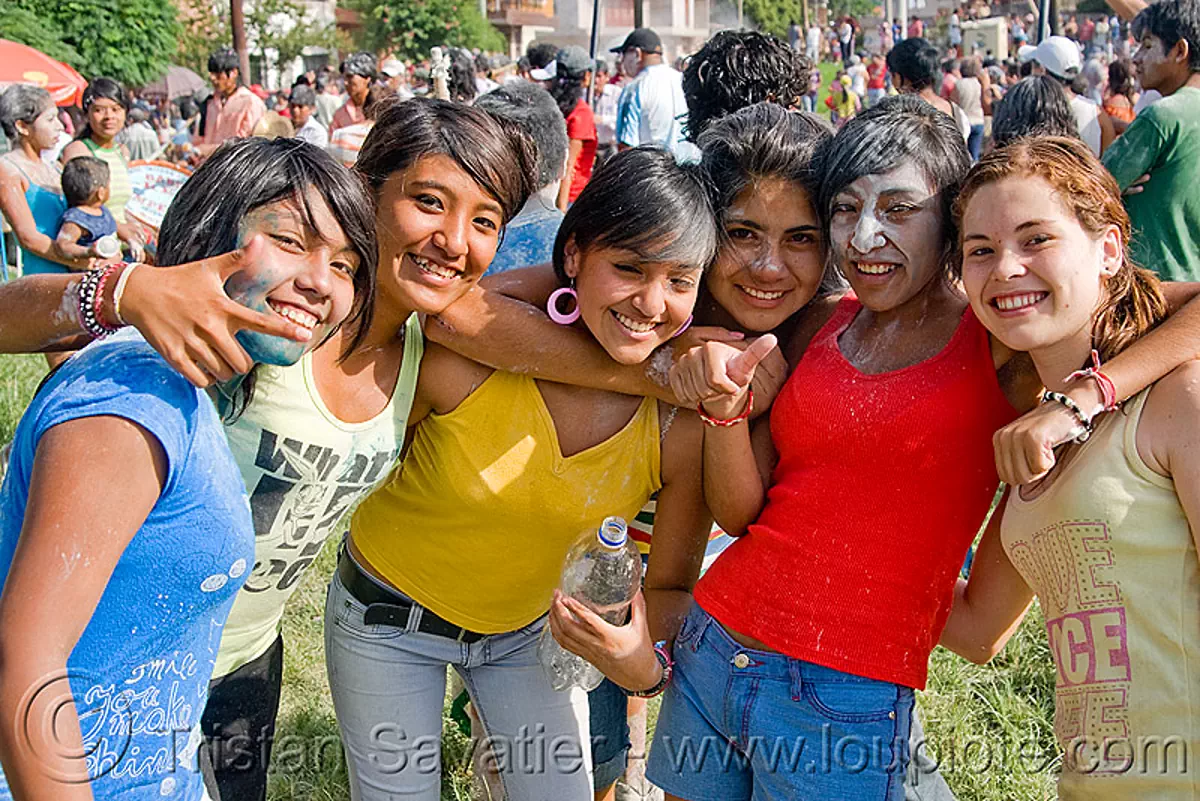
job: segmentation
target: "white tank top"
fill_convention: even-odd
[[[1099,109],[1097,105],[1079,96],[1075,96],[1070,99],[1071,108],[1074,115],[1080,136],[1095,155],[1100,156],[1101,152],[1101,129],[1098,119]]]

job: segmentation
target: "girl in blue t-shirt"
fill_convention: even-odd
[[[166,363],[136,332],[128,331],[89,345],[46,381],[18,425],[0,501],[0,662],[0,799],[201,799],[206,796],[196,757],[206,692],[225,617],[254,560],[254,533],[243,484],[212,402]],[[372,204],[363,187],[322,151],[299,141],[250,139],[223,146],[186,184],[163,220],[160,254],[166,264],[193,262],[229,252],[258,236],[259,260],[234,266],[224,283],[229,296],[246,307],[274,311],[305,327],[317,344],[369,299],[376,258]],[[293,364],[307,345],[260,334],[239,338],[254,362]],[[89,304],[94,324],[112,326],[119,318],[116,298],[102,293],[99,311]],[[251,382],[220,388],[223,398],[245,401]],[[97,283],[122,280],[119,266]]]

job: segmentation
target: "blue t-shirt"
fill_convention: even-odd
[[[68,208],[63,214],[60,225],[70,222],[76,224],[82,229],[83,233],[76,243],[83,247],[89,247],[97,240],[105,236],[117,234],[117,223],[107,207],[101,206],[102,214],[97,216],[88,213],[77,207]]]
[[[492,275],[515,269],[552,263],[553,248],[558,229],[565,215],[556,208],[547,208],[535,200],[510,221],[504,230],[503,239],[485,275]]]
[[[199,724],[225,618],[254,558],[254,535],[244,486],[211,401],[162,360],[133,330],[92,344],[66,363],[30,403],[17,428],[0,499],[0,588],[6,579],[21,530],[36,449],[42,435],[53,426],[77,418],[109,415],[134,421],[159,440],[169,466],[162,493],[147,518],[123,552],[93,614],[66,663],[78,714],[96,801],[197,800],[204,794],[196,757],[200,738]],[[121,493],[119,474],[110,483],[92,488],[94,492]],[[12,797],[0,773],[0,800]]]

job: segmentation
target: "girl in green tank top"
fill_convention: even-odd
[[[143,238],[140,229],[126,220],[125,207],[132,196],[128,150],[116,140],[124,129],[129,102],[125,89],[115,80],[101,77],[92,80],[83,94],[82,103],[87,123],[77,132],[75,140],[65,147],[60,158],[63,164],[76,157],[89,155],[104,161],[110,168],[110,196],[106,205],[118,223],[118,236],[133,254],[133,260],[140,260]]]
[[[1118,408],[1074,410],[1080,435],[1062,448],[1050,474],[1011,490],[985,531],[969,582],[961,582],[941,644],[979,663],[999,651],[1036,593],[1045,614],[1051,650],[1057,666],[1055,729],[1065,756],[1058,794],[1066,801],[1105,801],[1128,798],[1194,799],[1198,790],[1192,762],[1200,751],[1200,564],[1195,533],[1200,523],[1200,364],[1185,363]],[[977,317],[1007,346],[1029,353],[1047,390],[1043,402],[1064,405],[1061,393],[1082,369],[1095,370],[1165,318],[1167,305],[1155,274],[1130,262],[1127,250],[1131,227],[1115,181],[1081,141],[1033,137],[987,155],[969,173],[957,202],[964,284]]]

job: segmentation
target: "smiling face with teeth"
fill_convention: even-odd
[[[503,221],[502,207],[453,158],[440,154],[423,156],[407,169],[391,174],[380,189],[377,202],[377,227],[380,251],[376,312],[381,322],[399,327],[412,311],[438,315],[479,281],[495,254]]]
[[[1115,273],[1124,259],[1120,233],[1114,225],[1096,235],[1086,231],[1050,183],[1034,175],[1016,175],[981,186],[967,201],[962,218],[963,282],[975,314],[985,326],[1009,348],[1033,353],[1062,345],[1087,352],[1090,348],[1094,313],[1107,296],[1104,287],[1107,277]]]
[[[261,260],[230,276],[224,290],[235,301],[258,311],[275,313],[313,332],[311,341],[303,343],[250,331],[238,331],[237,338],[253,361],[284,366],[297,363],[307,348],[317,346],[350,312],[354,295],[354,276],[359,260],[328,205],[318,192],[309,188],[306,199],[315,228],[306,224],[304,211],[299,197],[262,205],[243,217],[237,247],[242,247],[255,236],[261,236],[267,244]]]
[[[807,192],[797,183],[781,178],[768,178],[756,182],[741,192],[722,216],[726,237],[713,267],[705,277],[706,290],[746,331],[765,332],[775,329],[811,300],[819,288],[824,272],[824,251],[821,241],[820,224]]]
[[[684,325],[693,311],[702,274],[702,267],[670,262],[650,262],[634,252],[621,248],[594,246],[581,253],[571,238],[564,247],[564,270],[575,282],[581,321],[615,361],[624,364],[640,364]]]
[[[887,172],[859,177],[835,195],[830,206],[830,244],[838,264],[862,304],[875,312],[894,310],[923,294],[945,275],[946,230],[941,199],[919,167],[910,162]]]

